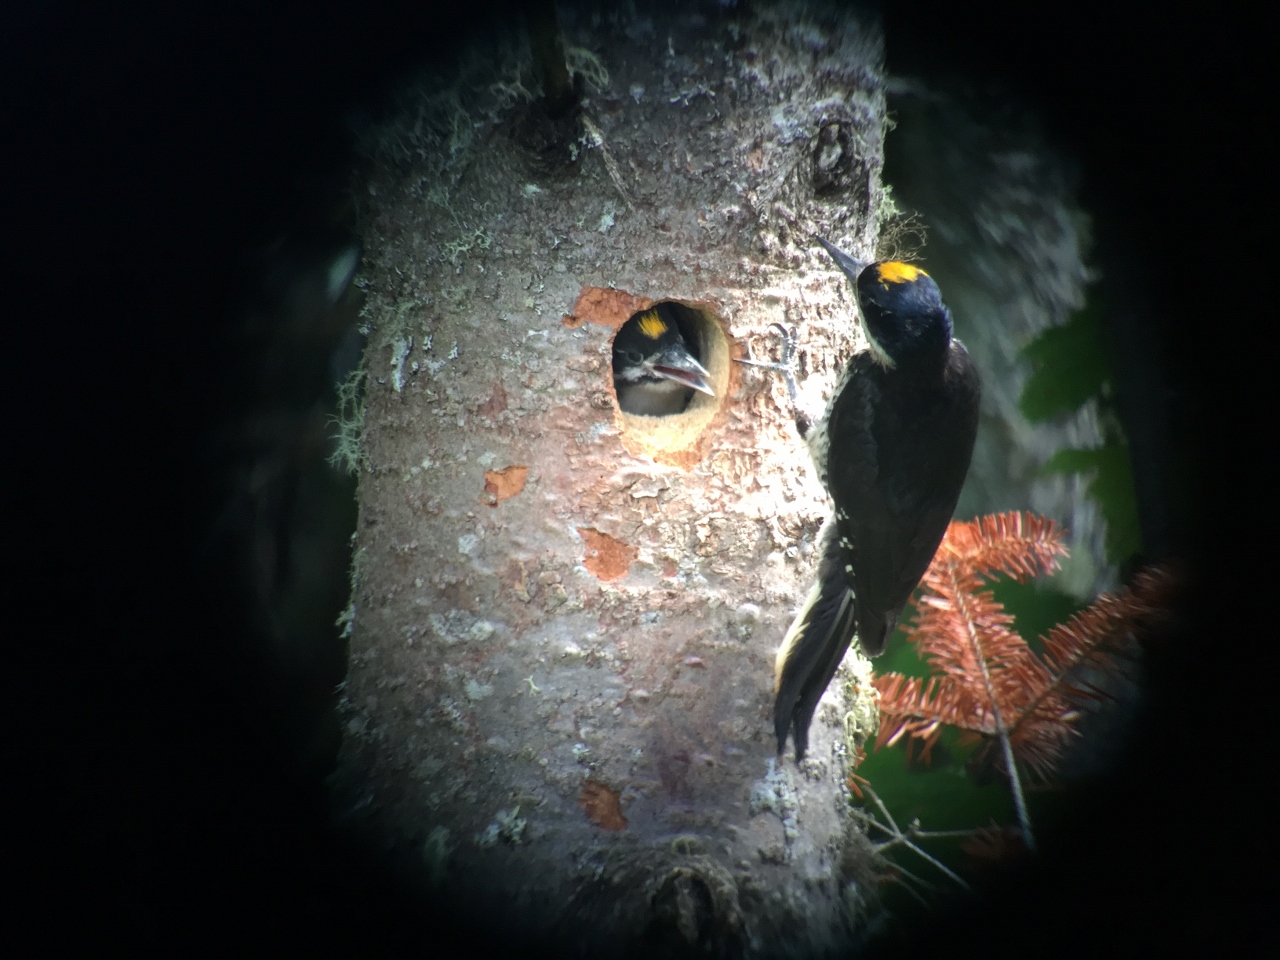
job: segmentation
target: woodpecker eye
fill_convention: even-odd
[[[632,350],[626,352],[626,359],[628,363],[634,364],[638,364],[642,362],[643,358],[642,353]]]

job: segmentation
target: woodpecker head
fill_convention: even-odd
[[[660,303],[630,319],[619,331],[613,343],[613,370],[615,385],[619,392],[620,403],[627,388],[638,387],[654,390],[683,389],[695,390],[714,397],[714,391],[708,383],[710,374],[691,353],[669,304]]]
[[[940,355],[946,350],[952,335],[951,313],[943,303],[937,284],[924,270],[899,261],[884,261],[867,264],[851,257],[821,238],[816,238],[854,285],[860,313],[873,358],[883,366],[891,368],[908,359],[931,354]]]

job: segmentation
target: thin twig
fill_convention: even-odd
[[[855,810],[868,822],[875,825],[892,837],[892,841],[887,841],[878,846],[877,849],[898,844],[907,847],[947,876],[967,892],[971,888],[964,879],[914,843],[907,834],[900,830],[878,795],[868,784],[862,788],[869,794],[889,824],[885,825],[869,814]]]
[[[978,831],[971,829],[965,829],[938,831],[917,830],[909,830],[909,836],[927,839],[958,838],[968,838],[974,835]]]

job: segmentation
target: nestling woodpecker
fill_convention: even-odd
[[[613,343],[613,378],[620,409],[626,413],[653,416],[666,416],[684,412],[695,390],[714,397],[714,391],[708,382],[710,375],[690,350],[680,329],[671,303],[659,303],[627,321],[618,332]]]
[[[797,428],[807,441],[816,469],[835,506],[823,530],[818,580],[787,633],[776,657],[774,721],[779,755],[791,733],[798,761],[804,757],[811,720],[855,633],[868,657],[880,655],[905,605],[931,561],[949,523],[969,467],[977,430],[980,387],[978,372],[963,345],[952,337],[952,319],[934,280],[922,270],[897,260],[864,264],[816,237],[852,283],[869,349],[851,357],[820,419],[812,424],[797,410]],[[794,398],[794,381],[788,365],[783,371]],[[788,344],[783,364],[788,363],[794,344]]]

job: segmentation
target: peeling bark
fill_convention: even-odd
[[[475,116],[464,161],[425,141],[409,167],[385,151],[361,197],[370,347],[361,479],[344,739],[334,793],[346,821],[406,852],[438,899],[474,910],[517,943],[681,945],[724,955],[821,952],[859,937],[871,895],[861,881],[869,849],[846,815],[849,752],[875,730],[867,664],[852,652],[813,723],[811,757],[801,768],[775,759],[771,717],[773,655],[816,570],[815,538],[828,509],[778,379],[730,361],[768,351],[770,323],[799,325],[803,404],[816,412],[860,338],[847,285],[809,236],[816,231],[867,257],[877,236],[885,110],[879,32],[847,16],[784,8],[719,20],[684,14],[562,16],[568,60],[589,64],[583,150],[570,170],[550,174],[511,134],[520,105]],[[701,318],[699,347],[717,396],[698,395],[679,417],[636,417],[617,410],[610,371],[612,334],[635,312],[662,299],[681,302]],[[523,88],[529,58],[515,50],[471,71],[468,91]],[[484,99],[463,90],[452,101],[460,111]]]

